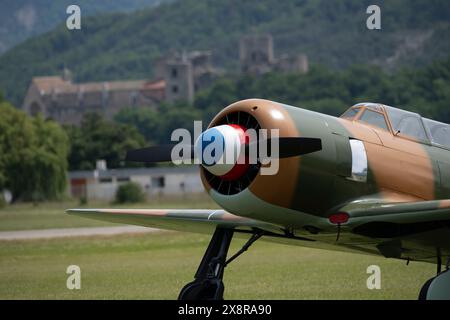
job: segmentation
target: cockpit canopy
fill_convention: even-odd
[[[372,103],[360,103],[348,109],[341,117],[353,121],[360,121],[384,130],[389,131],[393,134],[400,137],[411,138],[420,142],[434,145],[450,149],[450,125],[430,119],[422,118],[419,114],[384,105]]]

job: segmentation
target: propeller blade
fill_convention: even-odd
[[[127,161],[138,162],[154,163],[161,162],[168,162],[172,161],[171,153],[173,148],[176,144],[169,144],[165,145],[162,145],[133,150],[127,152],[125,160]],[[186,155],[182,155],[182,159],[193,159],[193,154],[194,150],[193,146],[190,146],[191,154]]]
[[[295,156],[299,156],[318,151],[322,149],[321,139],[316,138],[298,137],[281,137],[279,138],[273,138],[279,140],[279,153],[278,158],[286,158]],[[177,144],[168,144],[166,145],[161,145],[138,149],[127,152],[125,160],[135,162],[155,163],[162,162],[171,162],[172,160],[171,155],[173,147]],[[194,146],[189,146],[190,154],[182,155],[182,159],[190,160],[194,160]],[[252,146],[256,145],[257,149],[259,142],[253,142],[249,145],[247,145],[247,155],[251,150]],[[273,156],[271,153],[271,147],[270,138],[265,141],[267,142],[268,155]]]
[[[279,138],[273,138],[279,140],[279,153],[278,158],[286,158],[295,156],[299,156],[322,150],[322,144],[321,139],[316,138],[298,137],[281,137]],[[267,139],[262,143],[266,143],[267,147],[267,154],[271,157],[275,156],[271,154],[271,139]],[[250,150],[252,146],[256,145],[257,148],[259,144],[258,140],[249,144],[247,149]]]

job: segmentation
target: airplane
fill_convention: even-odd
[[[450,125],[425,118],[415,113],[376,103],[360,103],[350,107],[340,118],[263,99],[247,99],[232,104],[220,111],[201,135],[210,135],[225,142],[225,150],[230,143],[242,151],[250,142],[245,139],[245,131],[249,129],[278,129],[278,154],[279,168],[277,174],[263,175],[260,171],[269,164],[237,162],[232,166],[219,162],[199,165],[199,173],[205,190],[222,209],[218,210],[116,209],[69,209],[69,214],[106,221],[165,229],[213,234],[193,280],[182,288],[178,298],[184,300],[223,299],[224,290],[223,277],[225,267],[260,238],[270,241],[308,247],[376,255],[409,261],[423,261],[437,264],[437,274],[423,285],[418,299],[450,299],[450,148]],[[172,144],[129,151],[127,161],[159,162],[171,160]],[[233,236],[248,237],[248,242],[234,255],[227,259],[228,249]],[[199,137],[194,147],[201,152],[205,146]],[[191,153],[183,157],[194,157]]]

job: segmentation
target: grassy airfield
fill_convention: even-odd
[[[175,232],[158,232],[149,234],[18,241],[0,241],[0,299],[175,299],[181,287],[192,279],[209,240],[210,236]],[[228,267],[225,274],[225,299],[416,299],[421,285],[435,273],[435,265],[413,262],[408,266],[402,261],[362,255],[326,251],[257,241],[251,248]],[[76,203],[51,204],[11,206],[0,210],[0,229],[5,230],[15,230],[113,225],[65,215],[64,208],[77,207]],[[178,200],[172,199],[163,199],[134,207],[214,207],[209,199]],[[66,286],[66,267],[73,264],[81,267],[81,290],[68,290]],[[381,290],[370,290],[366,288],[367,267],[374,264],[381,267]],[[230,255],[239,249],[245,240],[235,239],[230,249]],[[109,204],[89,204],[90,208]]]
[[[0,209],[0,231],[23,230],[61,228],[90,227],[107,226],[118,226],[116,224],[77,217],[69,215],[64,213],[66,209],[73,208],[174,208],[191,208],[195,209],[200,208],[220,208],[207,195],[199,194],[188,198],[178,197],[174,198],[168,197],[155,198],[145,203],[120,205],[103,202],[91,202],[82,205],[76,201],[52,202],[40,203],[37,205],[30,203],[23,203],[17,204]]]

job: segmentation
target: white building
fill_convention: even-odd
[[[121,169],[114,169],[83,171],[75,171],[69,172],[69,185],[70,195],[75,198],[85,198],[88,200],[105,200],[109,201],[114,200],[117,188],[121,184],[132,181],[138,183],[146,194],[149,199],[157,196],[170,195],[179,195],[205,192],[200,177],[198,166],[176,167],[135,168]]]

